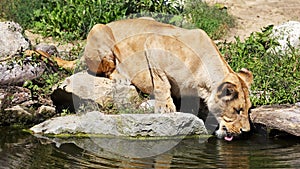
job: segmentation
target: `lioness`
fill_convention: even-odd
[[[219,52],[215,45],[205,32],[199,29],[189,30],[147,19],[132,19],[113,22],[106,25],[98,24],[93,27],[89,33],[87,39],[87,44],[85,48],[84,57],[90,71],[98,74],[102,74],[118,81],[124,79],[129,81],[144,93],[154,93],[155,99],[155,112],[173,112],[177,110],[170,95],[178,97],[185,95],[195,95],[205,100],[208,107],[209,111],[213,113],[219,122],[219,128],[215,133],[220,138],[224,138],[230,141],[233,137],[238,135],[243,131],[249,131],[250,127],[248,115],[248,111],[251,105],[249,98],[249,89],[253,79],[252,73],[246,69],[242,69],[239,73],[235,73],[229,66]]]

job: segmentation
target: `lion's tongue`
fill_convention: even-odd
[[[226,136],[223,138],[227,141],[232,141],[233,140],[233,136]]]

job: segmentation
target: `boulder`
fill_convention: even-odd
[[[297,104],[293,106],[291,105],[285,105],[275,106],[276,105],[269,106],[264,106],[257,108],[251,110],[250,117],[253,123],[257,123],[265,125],[267,128],[271,129],[275,129],[286,132],[293,135],[298,136],[300,136],[300,108]]]
[[[101,105],[102,106],[106,106],[106,104],[113,103],[118,106],[122,106],[130,103],[134,98],[138,98],[139,96],[134,86],[130,85],[118,84],[107,78],[94,76],[85,71],[83,72],[79,72],[65,79],[61,85],[54,91],[52,97],[54,102],[60,103],[70,101],[75,101],[77,97],[84,100],[92,100]],[[61,100],[62,98],[66,98],[69,97],[74,97],[70,99]]]
[[[29,57],[24,59],[24,60],[20,62],[14,61],[8,61],[0,62],[0,85],[8,85],[22,83],[26,81],[27,80],[32,80],[41,76],[44,71],[46,67],[45,63],[43,62],[36,63],[34,60],[33,62],[31,57]]]
[[[97,111],[92,111],[94,112],[90,112],[78,115],[71,115],[53,118],[35,126],[30,129],[33,133],[44,134],[55,134],[53,135],[62,134],[77,134],[84,133],[94,135],[123,136],[130,136],[134,137],[141,136],[153,136],[158,137],[175,136],[198,135],[203,134],[207,134],[207,131],[204,125],[203,121],[194,115],[186,113],[182,113],[176,112],[177,113],[157,114],[130,114],[110,115],[106,115]]]
[[[273,31],[271,35],[272,37],[277,38],[280,45],[280,46],[275,49],[277,51],[285,51],[289,50],[289,46],[295,47],[296,48],[300,48],[300,22],[296,21],[291,21],[287,22],[277,26],[274,26]]]
[[[12,22],[0,22],[0,58],[3,57],[16,54],[19,51],[28,49],[30,45],[28,41],[26,40],[22,34],[23,29],[21,27],[19,24]]]

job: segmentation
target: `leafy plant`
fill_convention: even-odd
[[[21,24],[26,29],[32,29],[45,36],[50,36],[65,40],[67,41],[85,39],[87,34],[93,25],[100,23],[105,24],[112,21],[137,16],[150,16],[159,21],[176,25],[188,28],[200,28],[204,30],[214,39],[220,38],[222,36],[226,33],[227,28],[233,26],[233,18],[228,15],[226,11],[217,7],[208,5],[200,0],[192,1],[193,0],[186,1],[186,5],[182,5],[184,0],[89,0],[21,0],[4,0],[0,2],[2,11],[0,14],[0,18],[4,18],[8,20],[13,20]]]
[[[25,29],[31,28],[33,27],[33,23],[32,25],[34,15],[33,11],[38,9],[42,7],[42,1],[38,0],[1,0],[0,7],[0,19],[2,18],[7,20],[11,20],[16,22],[20,24]]]
[[[227,13],[226,8],[220,8],[217,6],[210,6],[206,3],[201,0],[189,0],[187,3],[183,13],[186,18],[187,18],[188,22],[192,23],[193,27],[200,28],[204,30],[212,39],[218,39],[222,37],[226,34],[230,27],[232,27],[235,25],[234,20],[234,18]]]
[[[84,39],[86,35],[93,25],[97,23],[106,23],[112,21],[116,19],[121,19],[125,14],[127,8],[124,8],[122,0],[95,0],[91,1],[85,0],[44,0],[48,3],[43,3],[42,8],[34,11],[34,21],[35,29],[37,30],[45,36],[50,36],[62,38],[67,40],[80,39]]]
[[[180,4],[180,1],[172,0],[126,0],[124,5],[127,8],[126,15],[132,14],[143,13],[147,13],[151,12],[156,13],[160,13],[172,15],[180,14],[183,10],[183,6],[184,5]]]
[[[252,94],[251,99],[254,106],[259,105],[294,103],[300,101],[300,63],[299,65],[300,51],[292,47],[287,51],[276,51],[275,48],[279,45],[276,39],[269,37],[272,32],[273,26],[268,26],[261,31],[263,32],[254,32],[243,42],[238,38],[236,38],[236,42],[219,44],[220,50],[224,55],[225,58],[233,69],[237,71],[244,67],[249,69],[254,75],[254,83],[252,86]]]
[[[34,28],[45,36],[49,36],[61,38],[68,40],[81,39],[85,39],[88,32],[92,27],[94,25],[98,23],[103,23],[105,24],[112,21],[121,19],[130,14],[131,13],[141,13],[145,12],[168,13],[172,14],[175,13],[179,13],[179,9],[173,6],[169,3],[166,4],[164,0],[154,1],[156,0],[137,0],[133,1],[125,0],[95,0],[91,1],[85,0],[44,0],[48,3],[43,3],[42,8],[34,11]]]
[[[48,98],[49,100],[50,95],[52,92],[52,87],[56,85],[63,79],[71,74],[71,72],[69,72],[61,68],[53,61],[46,59],[42,59],[42,57],[38,54],[34,54],[31,56],[27,56],[24,52],[22,57],[21,55],[16,62],[16,63],[21,64],[30,57],[32,64],[37,63],[35,64],[39,64],[43,63],[46,64],[46,68],[41,76],[37,78],[32,80],[28,80],[24,82],[23,87],[28,88],[31,92],[33,98]]]

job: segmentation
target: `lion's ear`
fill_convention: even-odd
[[[246,84],[249,89],[253,81],[253,76],[252,72],[246,69],[247,68],[243,68],[238,72],[238,76],[242,79],[243,79],[243,80]]]

